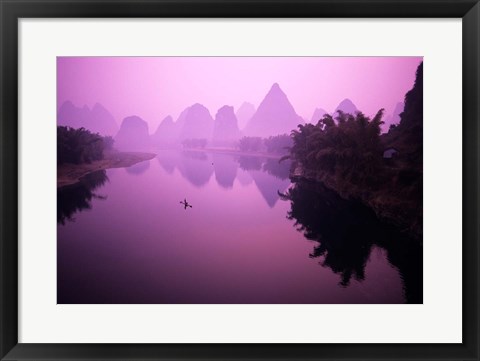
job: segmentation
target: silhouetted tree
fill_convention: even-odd
[[[383,139],[386,147],[393,147],[399,150],[399,155],[403,162],[408,164],[409,167],[419,170],[423,167],[423,61],[418,67],[416,73],[416,77],[414,85],[412,89],[405,94],[405,105],[404,110],[400,115],[400,123],[395,127],[390,129],[388,134],[384,135]]]
[[[291,157],[307,169],[335,174],[345,180],[361,184],[372,180],[382,163],[382,147],[380,139],[380,135],[383,113],[383,108],[371,119],[358,111],[355,116],[338,111],[338,115],[334,118],[327,114],[315,125],[309,124],[298,126],[298,130],[292,131],[293,145],[291,149]]]
[[[113,145],[113,139],[110,137],[104,138],[97,133],[93,133],[83,128],[75,129],[70,127],[58,126],[57,129],[57,164],[70,163],[78,164],[83,163],[89,163],[95,160],[103,159],[103,153],[105,149],[111,149]]]

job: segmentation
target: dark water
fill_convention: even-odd
[[[371,211],[353,202],[343,200],[318,184],[305,182],[291,183],[288,177],[289,165],[272,159],[197,152],[159,151],[157,158],[123,169],[113,169],[93,173],[83,179],[81,184],[58,192],[58,251],[57,255],[58,303],[422,303],[422,249],[418,242],[412,241],[396,230],[379,222]],[[185,198],[194,206],[185,210],[179,202]]]

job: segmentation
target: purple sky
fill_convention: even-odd
[[[350,98],[361,111],[371,116],[381,108],[385,108],[388,115],[413,85],[416,67],[422,61],[422,57],[57,57],[57,107],[67,100],[72,101],[76,106],[93,105],[98,102],[111,112],[119,125],[125,116],[138,115],[149,123],[151,134],[163,118],[171,114],[175,120],[183,109],[197,102],[206,106],[214,118],[218,109],[224,105],[232,105],[236,110],[246,100],[257,107],[273,84],[277,82],[288,97],[298,114],[309,121],[315,108],[320,107],[331,113],[343,99]]]

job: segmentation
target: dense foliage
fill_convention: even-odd
[[[75,129],[70,127],[58,126],[57,129],[57,164],[70,163],[77,164],[86,163],[90,163],[95,160],[103,159],[103,155],[104,151],[113,147],[113,139],[110,137],[102,137],[97,133],[93,133],[83,128]]]
[[[246,136],[240,139],[238,143],[238,150],[245,152],[266,152],[266,153],[282,155],[287,154],[293,142],[290,136],[286,134],[282,134],[284,135],[271,136],[267,138],[255,137],[248,137]]]
[[[263,146],[263,139],[260,137],[244,137],[239,140],[238,146],[240,151],[249,152],[247,151],[253,152],[257,152],[262,150]]]
[[[292,131],[293,145],[291,149],[291,154],[294,160],[298,161],[307,169],[326,172],[340,176],[345,180],[357,183],[362,183],[366,181],[373,181],[382,161],[382,147],[380,138],[383,110],[382,108],[372,120],[360,112],[354,115],[341,112],[334,118],[327,114],[315,125],[311,124],[299,125],[297,130]]]
[[[345,198],[358,199],[373,209],[378,216],[392,221],[416,236],[421,237],[423,225],[423,113],[423,62],[417,69],[414,87],[406,94],[404,111],[400,116],[400,123],[389,130],[388,134],[380,135],[383,113],[383,108],[371,119],[360,112],[353,114],[346,114],[340,111],[335,117],[327,114],[316,124],[299,125],[297,130],[292,131],[291,135],[293,142],[289,155],[294,165],[294,177],[313,179],[321,182]],[[394,159],[383,159],[383,151],[393,147],[398,153]]]
[[[403,113],[400,114],[400,123],[395,127],[391,127],[388,133],[382,136],[384,145],[398,149],[403,159],[403,163],[420,172],[423,165],[423,63],[421,63],[416,72],[416,77],[414,86],[405,96],[405,107]]]
[[[282,134],[284,135],[271,136],[268,138],[264,139],[264,143],[266,148],[266,153],[278,154],[282,155],[288,153],[288,149],[292,148],[293,143],[292,138],[287,134]]]

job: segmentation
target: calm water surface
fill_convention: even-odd
[[[91,174],[79,185],[58,191],[58,251],[57,255],[58,303],[389,303],[422,302],[422,252],[419,244],[403,236],[397,231],[378,222],[371,212],[357,204],[342,200],[318,184],[300,183],[291,184],[288,174],[289,165],[271,159],[198,152],[159,151],[157,157],[129,168],[111,169]],[[185,210],[179,202],[185,198],[194,206]]]

